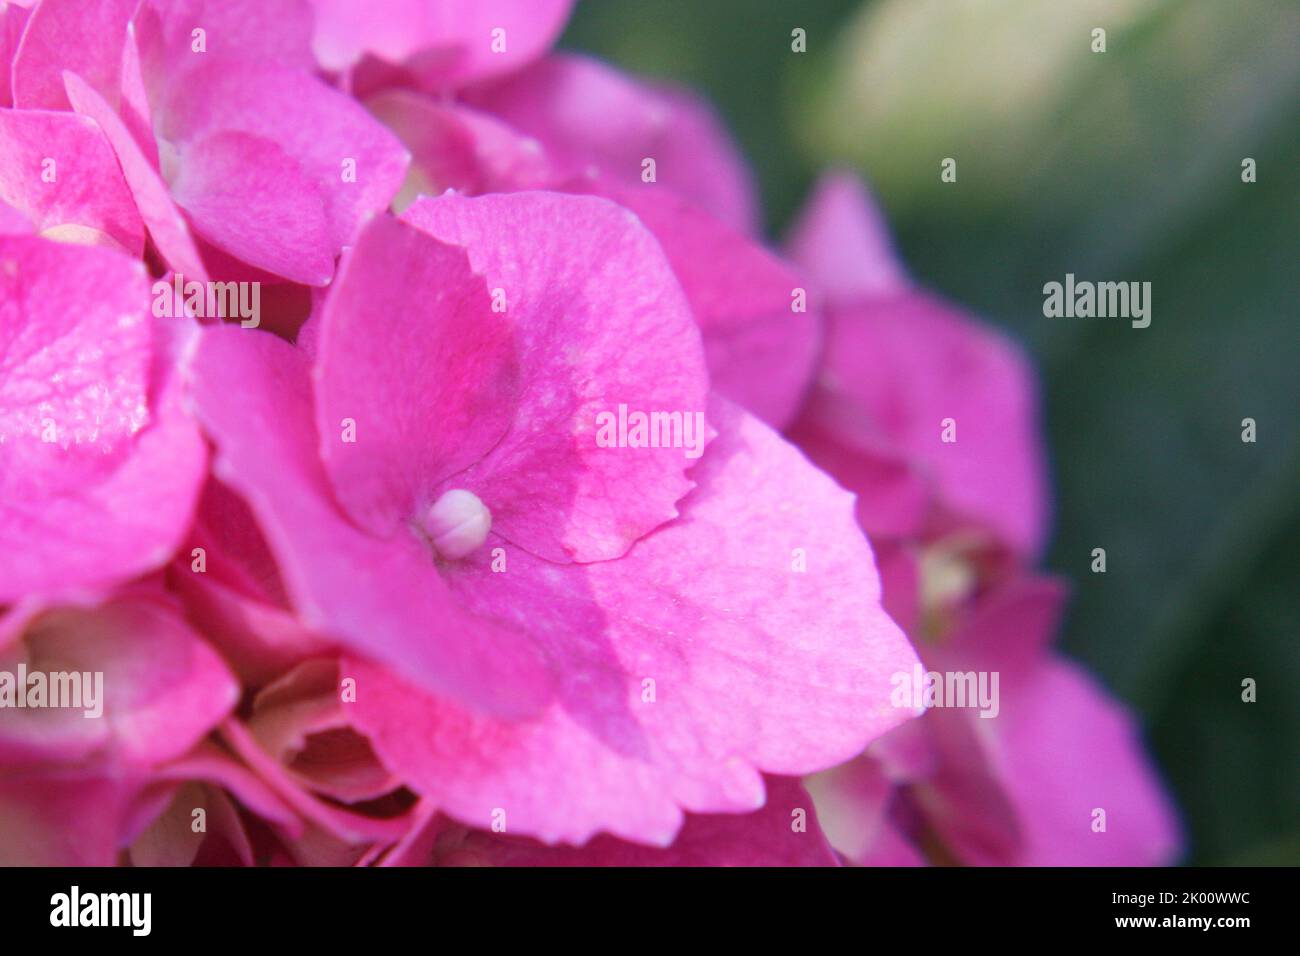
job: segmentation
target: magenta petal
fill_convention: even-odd
[[[811,797],[795,779],[771,777],[766,780],[767,797],[762,808],[747,814],[688,815],[674,842],[666,848],[648,847],[601,835],[579,848],[545,846],[529,841],[517,841],[475,834],[444,865],[549,866],[728,866],[735,867],[790,866],[839,866],[838,859],[821,831]]]
[[[520,389],[512,330],[506,316],[493,312],[484,278],[473,273],[464,250],[443,243],[404,223],[380,216],[365,229],[346,258],[326,300],[317,339],[314,383],[321,456],[340,504],[358,524],[386,537],[430,508],[440,481],[467,469],[500,442],[514,417]],[[355,422],[355,442],[342,442],[340,426],[346,419]]]
[[[337,509],[318,458],[308,361],[302,354],[270,334],[225,326],[204,331],[194,361],[193,394],[197,415],[217,445],[214,473],[248,501],[276,558],[292,602],[306,626],[398,668],[417,684],[483,709],[516,715],[540,708],[550,694],[549,668],[527,636],[468,617],[453,601],[425,543],[405,529],[387,541],[358,531]]]
[[[113,866],[117,861],[120,836],[138,787],[106,774],[75,771],[16,773],[0,770],[0,866]]]
[[[34,110],[4,110],[0,112],[0,199],[23,212],[36,226],[37,230],[55,237],[90,243],[107,239],[132,256],[140,257],[144,244],[144,227],[111,147],[91,119],[71,113]]]
[[[573,176],[593,168],[616,181],[656,196],[666,187],[739,231],[754,232],[757,217],[751,179],[740,152],[710,109],[685,91],[636,81],[593,59],[565,54],[548,58],[507,79],[468,89],[464,101],[504,120],[514,128],[539,140],[562,170]],[[643,181],[644,160],[655,159],[655,182]]]
[[[514,620],[547,648],[561,678],[556,703],[536,719],[512,723],[469,714],[449,702],[420,694],[392,673],[351,659],[342,666],[365,691],[352,708],[354,726],[369,738],[380,760],[432,803],[470,826],[490,827],[494,808],[505,810],[508,832],[580,844],[600,829],[628,839],[666,846],[679,826],[681,807],[697,812],[739,812],[759,807],[763,793],[758,771],[793,775],[837,764],[910,715],[889,704],[890,674],[911,668],[916,659],[905,638],[881,610],[871,554],[853,520],[851,498],[761,423],[720,399],[709,410],[720,434],[697,468],[699,486],[683,503],[683,517],[643,539],[620,560],[558,567],[507,547],[508,573],[492,573],[487,559],[461,561],[450,580],[461,599]],[[794,570],[795,549],[804,549],[808,572]]]
[[[638,538],[676,515],[675,503],[691,486],[684,473],[694,460],[683,447],[601,447],[598,443],[598,415],[617,415],[619,405],[644,412],[680,412],[686,419],[704,411],[708,385],[699,335],[679,285],[653,236],[630,213],[601,198],[536,192],[465,198],[452,195],[417,201],[401,217],[436,238],[464,248],[472,265],[502,302],[519,354],[521,387],[511,429],[489,455],[456,478],[455,486],[473,491],[491,510],[493,531],[549,560],[598,560],[620,556]]]
[[[246,263],[291,280],[320,287],[330,281],[334,267],[334,248],[320,192],[291,157],[272,141],[244,133],[221,131],[183,144],[178,156],[179,171],[171,185],[174,201],[187,212],[194,227],[208,242]]]

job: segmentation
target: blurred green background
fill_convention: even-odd
[[[1184,814],[1191,864],[1300,863],[1300,656],[1297,627],[1300,586],[1300,268],[1300,2],[1285,0],[584,0],[562,42],[636,72],[688,84],[711,99],[747,153],[762,192],[769,235],[780,236],[820,169],[845,164],[864,173],[889,215],[902,255],[915,277],[1006,329],[1030,350],[1040,369],[1056,497],[1055,529],[1047,566],[1072,580],[1075,592],[1061,643],[1141,715],[1152,751]],[[1043,318],[1042,285],[1069,272],[1082,279],[1152,282],[1153,324],[1139,331],[1120,319]],[[957,159],[957,183],[941,183],[938,166],[945,156]],[[1107,548],[1107,574],[1089,572],[1093,547]],[[1258,681],[1258,703],[1241,703],[1242,678]],[[1241,442],[1241,419],[1258,422],[1257,443]],[[807,30],[807,53],[791,52],[793,28]],[[1258,182],[1242,183],[1241,161],[1256,159]],[[1093,27],[1106,29],[1106,53],[1091,52]]]

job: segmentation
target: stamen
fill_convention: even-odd
[[[424,518],[423,528],[439,555],[449,560],[457,560],[474,552],[484,543],[491,527],[491,512],[473,492],[462,489],[454,489],[446,492],[430,507]]]

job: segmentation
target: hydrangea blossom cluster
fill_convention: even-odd
[[[1126,718],[1090,681],[1046,650],[1062,588],[1029,570],[1043,534],[1045,497],[1028,372],[1010,347],[906,281],[863,194],[842,178],[820,190],[784,255],[763,246],[747,169],[710,110],[687,92],[626,77],[593,60],[550,52],[571,0],[375,0],[43,0],[0,4],[0,704],[0,863],[95,865],[833,865],[842,861],[1158,862],[1176,847],[1170,815]],[[897,703],[897,677],[925,666],[1001,669],[1007,694],[997,726]],[[1093,840],[1084,803],[1111,813],[1110,834]],[[943,416],[964,430],[951,452],[936,443]],[[74,688],[87,708],[60,706]]]

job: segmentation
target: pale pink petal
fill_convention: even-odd
[[[350,0],[312,0],[316,13],[315,52],[321,64],[326,70],[341,71],[353,65],[366,53],[393,64],[405,64],[426,88],[435,89],[516,70],[547,50],[559,36],[575,0],[496,0],[488,4],[477,0],[377,0],[362,6]]]
[[[816,805],[820,823],[830,844],[852,864],[868,866],[914,866],[923,863],[921,855],[891,821],[889,811],[895,788],[879,763],[868,757],[861,757],[810,777],[804,782]]]
[[[84,242],[107,240],[134,257],[142,255],[145,230],[112,150],[94,121],[72,113],[37,110],[4,110],[0,112],[0,198],[26,215],[36,226],[37,230],[53,237],[75,237]]]
[[[144,768],[164,762],[187,752],[229,712],[238,698],[238,685],[218,657],[186,624],[160,590],[156,596],[145,593],[114,599],[94,608],[58,608],[32,618],[20,642],[6,651],[8,657],[20,657],[29,672],[103,674],[93,682],[102,689],[101,717],[85,717],[86,707],[0,710],[0,748],[8,765],[17,766],[90,759]]]

